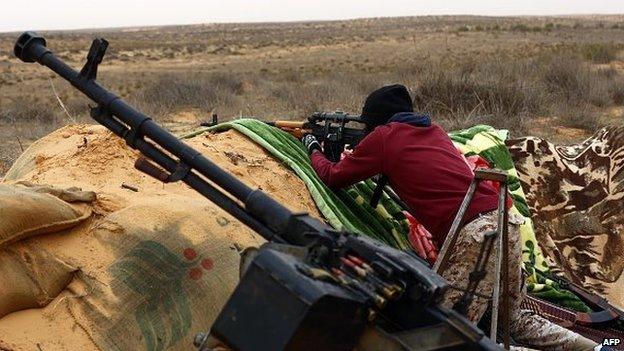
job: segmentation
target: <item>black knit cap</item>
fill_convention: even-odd
[[[361,116],[368,130],[372,130],[377,126],[385,124],[394,114],[402,112],[413,112],[413,107],[412,100],[406,87],[402,85],[397,84],[383,87],[371,93],[367,98],[363,107]]]

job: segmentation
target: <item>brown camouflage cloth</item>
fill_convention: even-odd
[[[509,221],[509,246],[510,254],[508,259],[510,287],[510,330],[512,338],[517,342],[526,346],[543,350],[590,350],[598,344],[582,336],[557,325],[520,307],[525,292],[522,288],[522,275],[521,268],[522,260],[519,227],[522,221],[519,217],[511,215]],[[447,308],[451,308],[464,292],[456,288],[463,288],[467,286],[469,274],[473,270],[482,243],[484,239],[484,234],[497,228],[497,212],[493,211],[482,215],[467,224],[460,230],[457,243],[451,252],[447,268],[443,275],[456,289],[448,290],[443,303]],[[495,261],[498,254],[497,246],[494,245],[486,268],[488,273],[478,286],[477,293],[491,297],[495,281],[494,272]],[[468,309],[467,317],[475,323],[479,321],[488,307],[489,299],[476,296]]]
[[[557,146],[537,137],[526,137],[507,141],[507,145],[514,161],[532,216],[538,241],[553,272],[563,275],[571,281],[608,298],[615,306],[624,307],[624,278],[622,274],[624,267],[624,171],[624,127],[609,127],[602,129],[582,143],[568,146]]]

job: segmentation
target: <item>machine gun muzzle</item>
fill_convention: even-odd
[[[46,47],[46,40],[42,37],[33,32],[24,32],[18,39],[14,47],[14,52],[15,56],[25,62],[35,62],[50,51]]]

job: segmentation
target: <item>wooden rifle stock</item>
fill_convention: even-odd
[[[300,139],[306,134],[312,133],[310,129],[305,128],[305,122],[301,121],[276,121],[268,123],[294,136],[295,138]]]

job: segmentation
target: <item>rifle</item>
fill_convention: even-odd
[[[341,111],[334,112],[315,112],[309,117],[307,121],[287,121],[283,120],[273,121],[265,121],[266,124],[279,128],[300,139],[307,134],[311,134],[315,136],[319,142],[323,142],[323,152],[330,162],[339,162],[345,148],[352,149],[364,138],[366,134],[364,130],[355,128],[346,127],[347,123],[352,122],[364,124],[360,116],[354,115],[350,115]],[[384,175],[372,178],[376,186],[371,199],[370,206],[376,208],[384,191],[405,211],[409,211],[408,207],[394,192],[387,184],[388,180]]]
[[[330,161],[335,162],[339,161],[342,153],[347,145],[349,149],[354,148],[365,135],[364,130],[355,128],[347,127],[346,124],[352,122],[364,124],[360,116],[352,115],[339,111],[334,112],[315,112],[305,121],[284,121],[280,120],[276,121],[264,122],[270,125],[281,129],[300,139],[306,134],[313,134],[323,145],[323,152]]]
[[[400,251],[366,237],[334,229],[305,213],[295,214],[259,189],[252,189],[164,129],[149,117],[136,110],[96,81],[97,69],[109,43],[103,39],[94,39],[85,65],[80,72],[75,71],[47,49],[45,39],[32,32],[26,32],[19,37],[14,48],[14,54],[24,62],[37,62],[60,75],[97,104],[91,111],[92,117],[143,154],[135,163],[136,168],[164,182],[182,181],[261,235],[270,242],[260,248],[210,330],[209,336],[236,350],[350,350],[356,346],[361,350],[424,350],[449,349],[502,350],[462,315],[439,304],[448,286],[447,282],[429,268],[426,262],[411,253]],[[199,348],[207,351],[207,338],[198,338]]]

